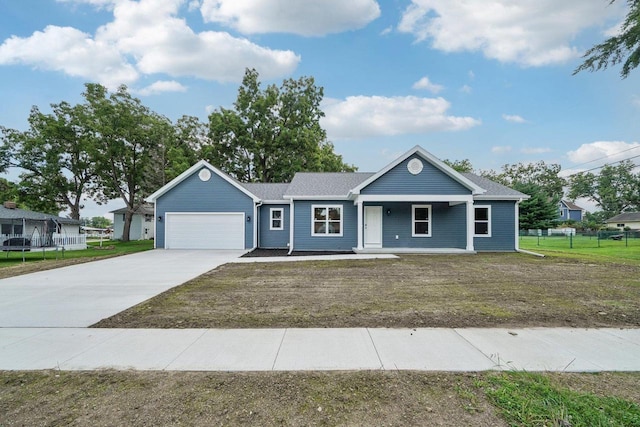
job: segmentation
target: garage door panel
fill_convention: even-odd
[[[165,247],[169,249],[244,249],[245,243],[245,222],[243,213],[166,213],[166,224]]]

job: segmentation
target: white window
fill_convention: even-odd
[[[412,205],[412,237],[431,237],[431,205]]]
[[[491,208],[490,204],[485,206],[474,206],[474,237],[491,237]]]
[[[271,208],[270,211],[270,230],[282,230],[284,229],[283,220],[283,209],[281,208]]]
[[[312,236],[342,236],[342,205],[312,205],[311,214],[312,212]]]

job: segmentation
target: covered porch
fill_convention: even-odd
[[[353,250],[357,253],[400,253],[441,254],[475,254],[474,237],[476,222],[473,195],[358,195],[354,203],[357,208],[357,245]]]

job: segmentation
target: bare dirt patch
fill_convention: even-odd
[[[390,426],[413,425],[446,426],[502,426],[506,424],[488,400],[479,384],[485,379],[498,373],[381,372],[284,372],[250,373],[194,372],[67,372],[48,371],[44,372],[0,372],[0,426],[40,425],[44,426],[73,425],[109,426],[116,425],[146,426],[151,425],[281,425],[294,426],[363,425]],[[640,374],[552,374],[552,380],[562,386],[604,396],[614,396],[638,403]]]
[[[519,254],[480,254],[472,256],[403,256],[397,259],[293,262],[281,263],[228,264],[148,301],[98,323],[95,327],[153,328],[351,327],[529,327],[538,326],[611,327],[636,327],[640,325],[640,266],[605,263],[589,263],[559,258],[540,258]]]

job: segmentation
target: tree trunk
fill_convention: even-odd
[[[124,215],[124,221],[122,239],[123,242],[127,242],[130,241],[130,231],[133,214],[133,211],[129,209],[128,208]]]

